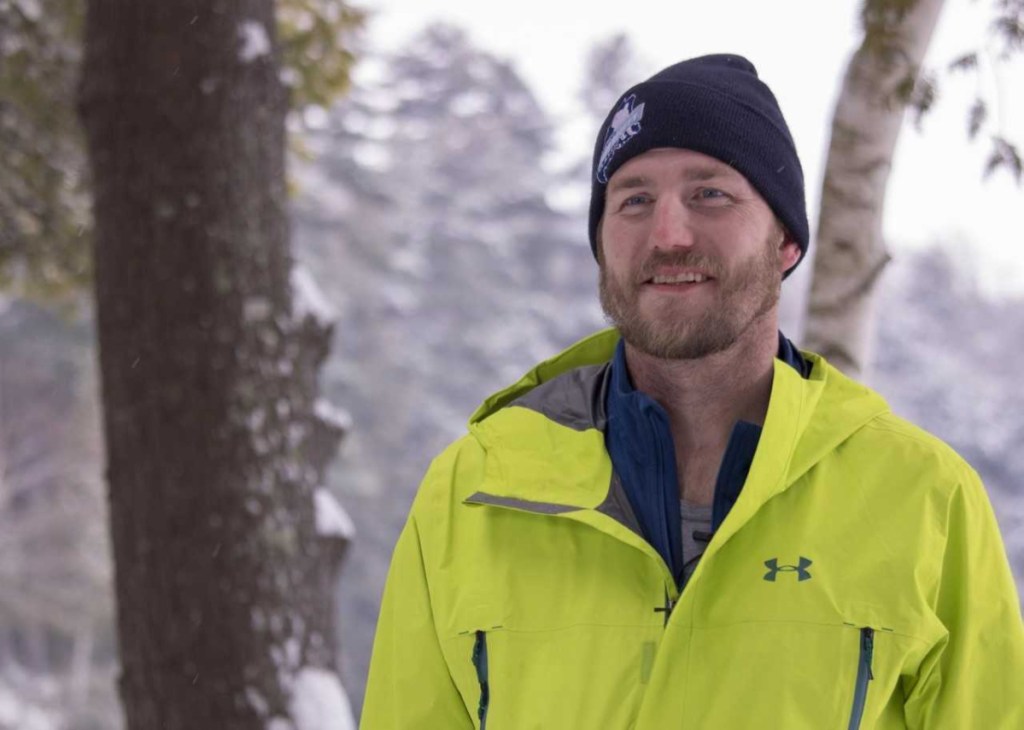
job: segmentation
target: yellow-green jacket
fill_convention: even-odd
[[[662,557],[640,536],[604,445],[603,391],[617,334],[607,330],[584,340],[487,400],[471,419],[469,433],[435,460],[424,479],[393,558],[380,614],[361,726],[364,730],[409,729],[741,729],[829,730],[916,728],[970,730],[1024,730],[1024,625],[1005,553],[989,503],[976,473],[944,443],[893,415],[880,396],[846,378],[814,354],[808,380],[777,359],[769,408],[753,464],[738,500],[712,539],[681,596]]]

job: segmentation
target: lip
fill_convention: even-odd
[[[654,284],[654,278],[661,277],[675,277],[685,275],[698,275],[704,278],[704,282],[685,282],[686,284],[707,283],[715,279],[707,271],[696,268],[686,267],[660,266],[653,271],[650,276],[644,279],[642,283],[646,285],[659,286],[679,286],[684,284],[684,283],[674,284]]]
[[[650,287],[656,290],[675,291],[697,288],[716,280],[706,272],[698,269],[690,268],[658,267],[653,274],[642,282],[643,287]],[[703,277],[704,281],[696,282],[655,283],[654,279],[658,277],[675,277],[689,274],[694,274]]]
[[[679,295],[689,293],[704,288],[715,281],[710,279],[702,282],[692,282],[664,284],[656,284],[650,281],[644,283],[643,287],[654,291],[663,292]]]

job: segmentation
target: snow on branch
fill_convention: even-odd
[[[330,325],[335,318],[336,314],[334,309],[310,273],[303,265],[295,264],[292,269],[290,278],[293,296],[293,313],[296,319],[300,321],[309,316],[324,327]]]
[[[314,404],[314,411],[316,416],[327,425],[337,429],[347,434],[352,429],[352,417],[348,412],[334,405],[324,398],[317,398]]]
[[[238,35],[241,40],[241,47],[239,51],[239,60],[243,63],[249,63],[263,56],[269,55],[271,51],[271,43],[265,27],[262,23],[254,20],[245,20],[239,24]]]
[[[291,699],[290,711],[296,730],[355,730],[356,726],[350,704],[345,691],[337,675],[329,670],[307,666],[302,668],[296,676]]]
[[[355,526],[350,516],[340,503],[326,488],[320,487],[314,493],[316,533],[322,536],[339,537],[350,541],[355,535]]]

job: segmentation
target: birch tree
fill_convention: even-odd
[[[328,350],[330,328],[301,271],[293,273],[286,214],[285,129],[288,95],[281,79],[273,0],[231,0],[207,4],[91,0],[87,5],[80,111],[92,170],[95,290],[122,676],[120,689],[127,727],[133,730],[249,730],[262,727],[283,730],[347,725],[351,715],[334,669],[330,575],[341,531],[329,500],[317,488],[340,431],[316,400],[318,369]]]
[[[945,0],[866,0],[862,13],[864,39],[848,65],[835,110],[823,184],[804,344],[853,377],[862,375],[870,358],[870,346],[873,336],[873,303],[878,278],[890,258],[882,236],[882,217],[892,159],[904,116],[908,94],[916,84],[919,70]]]
[[[860,13],[864,39],[847,66],[834,114],[821,199],[804,343],[853,377],[863,377],[870,359],[875,327],[875,301],[878,279],[890,259],[882,234],[882,221],[888,178],[896,145],[908,106],[919,115],[929,111],[937,96],[937,79],[921,68],[945,0],[865,0]],[[1000,60],[1024,50],[1024,2],[1020,0],[995,0],[991,31],[1001,43]],[[1024,171],[1017,146],[998,129],[991,136],[992,149],[984,170],[986,176],[1004,167],[1020,183]],[[979,97],[968,110],[967,136],[976,137],[987,122],[987,104]],[[950,71],[977,71],[977,52],[969,53],[949,63]]]

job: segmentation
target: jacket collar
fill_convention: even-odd
[[[620,336],[610,328],[590,336],[532,369],[513,385],[487,398],[470,419],[469,429],[487,453],[482,491],[497,495],[572,506],[579,509],[594,509],[607,499],[612,472],[602,429],[566,426],[552,417],[562,411],[559,403],[551,402],[546,414],[523,404],[524,396],[546,384],[554,396],[560,396],[555,381],[588,366],[595,366],[591,386],[607,385],[607,370]],[[761,438],[743,493],[719,532],[725,531],[750,517],[760,505],[789,486],[828,453],[866,423],[889,409],[883,398],[842,375],[819,356],[804,352],[798,354],[811,367],[808,378],[780,359],[775,359],[772,392]],[[828,416],[813,417],[821,408]]]

